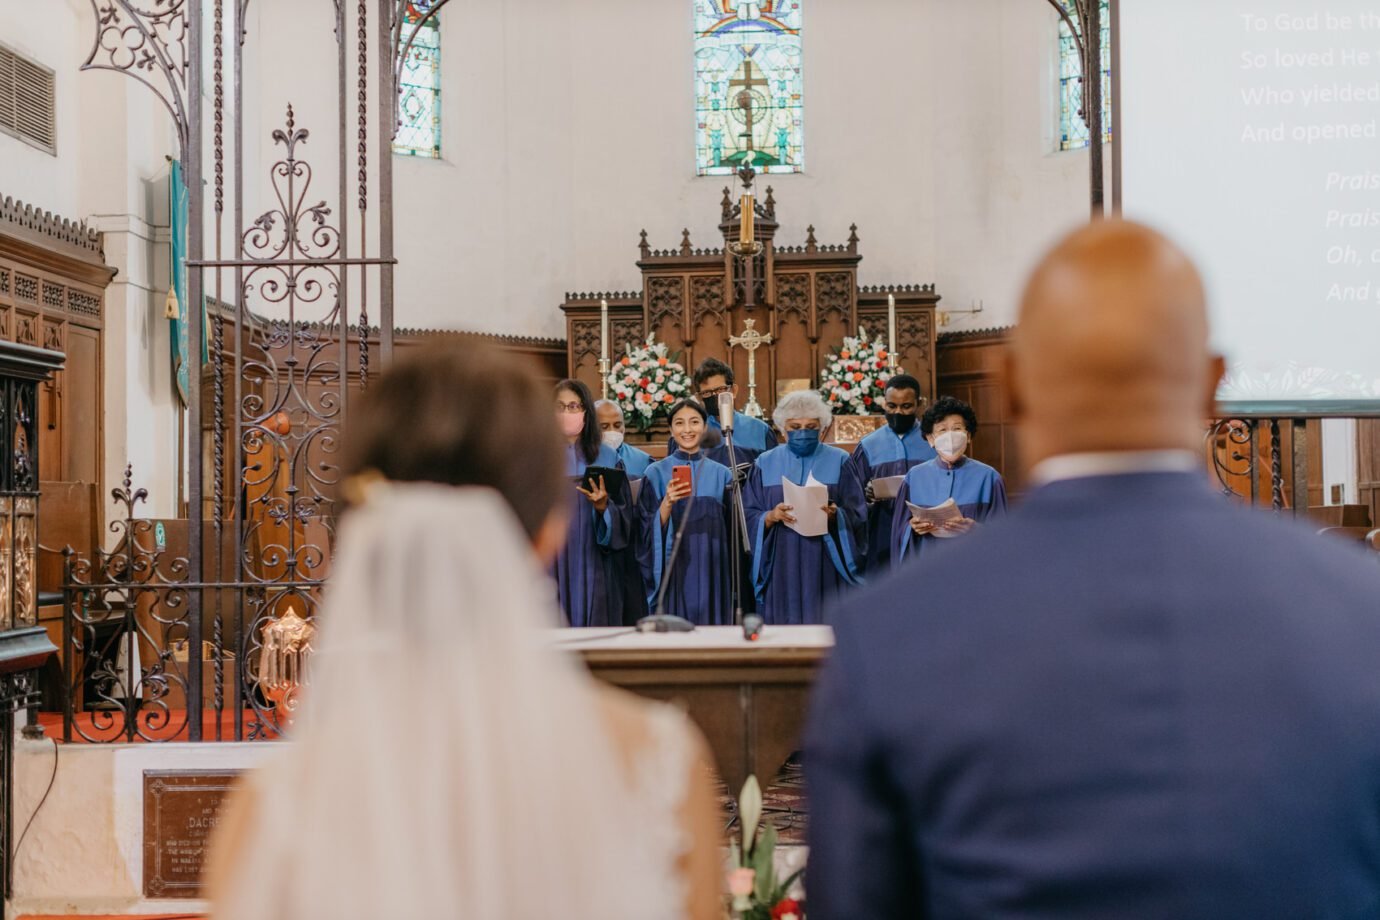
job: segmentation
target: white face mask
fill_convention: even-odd
[[[625,433],[621,431],[606,431],[601,434],[603,443],[611,449],[616,451],[623,445],[625,438]]]
[[[933,444],[938,453],[947,460],[956,459],[964,453],[968,444],[968,435],[966,431],[959,430],[944,432],[935,436]]]

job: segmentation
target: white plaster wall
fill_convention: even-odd
[[[14,861],[15,892],[7,916],[23,914],[204,912],[205,902],[189,900],[144,900],[143,895],[143,774],[145,770],[246,770],[262,764],[277,746],[263,743],[144,744],[128,745],[61,745],[51,794],[35,816],[35,810],[53,776],[53,742],[19,740],[15,751],[14,824],[20,831],[34,819]]]
[[[654,247],[674,247],[687,226],[696,245],[714,244],[722,177],[694,178],[690,1],[647,4],[632,0],[543,0],[527,3],[461,5],[443,14],[443,161],[397,158],[399,324],[539,335],[563,335],[563,320],[556,308],[565,291],[635,288],[637,231],[645,225]],[[1041,0],[849,0],[813,0],[805,12],[806,173],[763,179],[776,188],[783,243],[799,243],[812,222],[821,242],[843,242],[853,221],[860,225],[863,282],[936,281],[949,307],[985,300],[980,326],[1010,323],[1022,275],[1058,232],[1087,218],[1087,153],[1057,153],[1057,24]]]
[[[46,0],[42,3],[0,0],[0,40],[56,71],[57,155],[53,156],[7,136],[0,136],[0,192],[70,219],[85,219],[103,233],[106,262],[118,271],[107,292],[104,340],[105,438],[104,479],[107,486],[119,482],[126,462],[133,462],[137,480],[150,488],[149,513],[162,517],[176,514],[177,404],[172,391],[168,328],[161,315],[167,287],[167,155],[175,149],[170,117],[148,89],[124,76],[106,72],[80,72],[94,36],[92,6],[83,0]]]

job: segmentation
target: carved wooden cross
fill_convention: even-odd
[[[756,384],[756,374],[755,353],[758,348],[772,343],[774,337],[770,334],[763,334],[755,329],[755,319],[744,319],[744,330],[740,335],[728,337],[729,346],[743,347],[748,352],[748,374],[749,396],[748,402],[744,408],[744,414],[750,417],[759,419],[763,417],[763,411],[755,396]]]
[[[769,86],[769,81],[762,77],[754,77],[751,59],[743,61],[743,75],[730,81],[729,85],[730,89],[737,88],[742,89],[735,98],[737,106],[743,110],[746,123],[746,151],[754,151],[754,137],[753,132],[754,122],[752,101],[752,88],[757,87],[764,87]]]

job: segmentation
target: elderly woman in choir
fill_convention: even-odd
[[[966,455],[977,429],[977,418],[971,405],[948,396],[939,399],[926,410],[921,419],[921,432],[937,453],[936,457],[911,469],[898,493],[892,525],[892,564],[915,557],[929,540],[959,537],[971,531],[977,524],[1005,512],[1006,501],[1004,481],[996,469]]]
[[[820,623],[824,601],[848,587],[860,583],[860,563],[866,551],[866,504],[863,487],[843,450],[821,442],[832,421],[831,411],[816,391],[798,391],[781,398],[772,417],[787,438],[787,443],[768,450],[758,458],[743,497],[753,549],[753,576],[759,612],[767,623]],[[822,486],[825,497],[819,508],[797,509],[785,497],[786,483],[804,487]],[[807,518],[818,516],[813,512],[822,512],[825,526],[819,535],[808,535]]]
[[[592,393],[582,381],[566,379],[555,387],[555,411],[557,423],[566,440],[565,473],[574,483],[570,497],[569,529],[565,546],[552,565],[560,603],[571,626],[619,626],[624,624],[624,595],[617,555],[628,547],[633,536],[631,499],[626,483],[612,492],[604,475],[585,476],[588,469],[623,469],[615,451],[603,443]]]
[[[731,624],[733,620],[727,505],[731,474],[726,466],[707,458],[700,445],[709,423],[705,409],[699,403],[686,399],[672,408],[670,419],[675,452],[648,467],[639,500],[640,559],[650,609],[656,610],[656,599],[665,583],[665,613],[681,616],[699,625]],[[684,526],[681,549],[675,561],[670,559],[677,529]]]

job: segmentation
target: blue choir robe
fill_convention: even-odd
[[[953,498],[963,516],[978,522],[986,521],[1005,512],[1006,502],[1004,480],[993,467],[965,456],[952,466],[938,457],[910,469],[898,495],[891,529],[893,565],[898,565],[907,558],[915,557],[923,546],[940,538],[915,535],[910,525],[911,516],[906,502],[923,507],[935,507]]]
[[[862,439],[855,448],[849,462],[864,486],[876,479],[905,475],[914,467],[937,456],[935,451],[921,432],[918,421],[904,437],[897,435],[889,426],[876,430]],[[868,547],[864,568],[864,572],[883,572],[890,566],[891,536],[896,503],[895,499],[881,499],[868,506]]]
[[[654,462],[652,457],[647,453],[624,442],[617,450],[617,454],[628,476],[634,479],[639,479],[645,476],[647,468]]]
[[[777,437],[767,423],[735,410],[733,436],[733,458],[739,466],[754,463],[759,455],[777,445]],[[703,452],[707,458],[726,466],[731,466],[727,441]],[[721,427],[716,412],[710,412],[708,423],[709,427],[722,435]],[[676,450],[677,446],[673,439],[668,442],[668,454]]]
[[[835,446],[821,444],[812,455],[800,459],[784,444],[759,455],[743,495],[750,539],[753,547],[752,570],[758,613],[770,624],[821,623],[824,602],[847,587],[861,583],[860,564],[866,550],[866,504],[862,484],[847,463],[849,454]],[[811,475],[828,489],[828,497],[838,508],[828,534],[818,537],[803,537],[781,522],[767,529],[764,517],[784,500],[783,479],[803,486]]]
[[[676,531],[688,512],[689,516],[679,552],[669,576],[664,612],[685,618],[698,625],[731,625],[734,620],[731,598],[731,555],[728,529],[727,494],[732,474],[725,466],[699,455],[692,458],[681,450],[649,467],[638,503],[640,540],[639,555],[648,608],[654,610],[658,590],[667,571]],[[675,503],[666,526],[661,525],[659,507],[667,492],[674,467],[687,465],[692,468],[693,508],[688,498]]]
[[[620,494],[610,494],[608,505],[601,515],[573,483],[570,487],[570,519],[566,545],[552,565],[560,603],[570,626],[621,626],[624,622],[623,586],[617,557],[619,552],[628,548],[633,518],[630,496],[625,488]],[[587,464],[577,446],[569,445],[565,454],[565,474],[572,478],[582,476],[588,466],[618,467],[617,453],[602,444],[595,464]]]
[[[637,502],[633,502],[634,510],[626,548],[616,553],[615,560],[623,595],[623,621],[625,625],[633,625],[648,613],[642,573],[638,558],[639,536],[639,523],[635,510]],[[625,443],[617,449],[620,464],[631,480],[640,480],[645,476],[647,468],[653,463],[653,458],[644,451]]]

